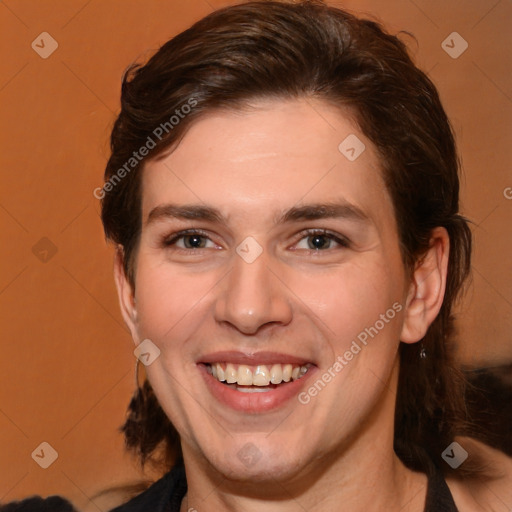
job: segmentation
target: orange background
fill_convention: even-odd
[[[174,35],[214,9],[234,2],[207,0],[123,0],[73,0],[63,1],[7,0],[0,4],[1,37],[4,50],[1,62],[0,99],[2,134],[0,216],[2,239],[0,274],[0,309],[2,317],[0,372],[0,502],[9,501],[33,494],[63,494],[81,509],[104,510],[105,505],[89,501],[96,491],[115,484],[129,482],[141,476],[134,461],[123,452],[123,439],[117,432],[134,388],[134,358],[132,341],[120,317],[111,272],[112,251],[104,242],[94,189],[102,184],[102,175],[108,154],[108,135],[119,106],[120,81],[124,70],[133,60],[143,60]],[[416,35],[417,43],[405,36],[420,67],[428,72],[438,88],[456,132],[466,176],[462,186],[463,212],[474,222],[475,248],[473,283],[461,308],[459,359],[463,364],[489,366],[512,362],[512,258],[512,189],[510,127],[512,116],[511,50],[512,3],[507,0],[471,0],[452,2],[441,0],[350,0],[332,3],[382,20],[390,31],[406,30]],[[30,455],[45,440],[58,452],[58,459],[47,469],[40,468]],[[470,44],[461,56],[453,60],[440,44],[455,30]],[[58,49],[44,60],[30,44],[46,31],[58,42]]]

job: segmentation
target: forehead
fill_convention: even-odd
[[[143,219],[156,206],[165,202],[182,203],[201,203],[214,206],[229,215],[236,212],[242,216],[261,215],[261,209],[274,214],[302,202],[343,201],[356,205],[377,221],[389,217],[392,205],[384,183],[377,154],[371,143],[361,132],[350,116],[324,102],[310,99],[257,102],[252,108],[239,111],[222,111],[209,113],[193,123],[180,143],[170,154],[161,159],[147,162],[143,174]]]

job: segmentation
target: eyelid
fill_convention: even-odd
[[[348,248],[351,244],[350,240],[347,237],[336,232],[321,228],[312,228],[303,230],[296,235],[296,240],[293,245],[297,245],[301,241],[309,236],[319,235],[323,235],[332,240],[338,244],[342,247]],[[321,252],[321,250],[315,249],[308,249],[312,252]]]
[[[295,246],[301,241],[309,236],[321,235],[326,237],[338,244],[341,247],[348,248],[351,244],[350,240],[345,235],[322,228],[309,228],[301,231],[295,235],[294,240],[291,250],[298,250],[292,248]],[[207,239],[219,247],[221,245],[212,239],[211,233],[199,228],[188,228],[171,234],[166,236],[162,237],[161,244],[164,248],[176,245],[177,241],[188,235],[199,235]],[[182,248],[178,248],[179,250],[196,252],[200,249],[206,249],[204,248],[186,249]],[[325,252],[330,249],[320,250],[322,249],[301,249],[304,250],[308,250],[312,252]]]
[[[185,236],[190,235],[199,235],[206,238],[212,242],[216,245],[220,245],[212,239],[211,234],[201,229],[193,228],[188,228],[171,234],[163,237],[161,241],[162,246],[167,247],[175,245],[177,241]],[[196,251],[199,249],[191,249],[190,250]]]

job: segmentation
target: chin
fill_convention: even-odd
[[[266,449],[262,446],[258,447],[254,443],[250,442],[240,444],[234,451],[231,447],[229,451],[229,456],[225,457],[219,461],[210,461],[217,471],[231,481],[241,484],[267,484],[280,482],[284,482],[292,480],[302,471],[305,464],[304,460],[297,456],[291,458],[288,449],[284,454],[282,449]]]

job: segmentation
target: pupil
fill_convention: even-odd
[[[185,240],[185,244],[187,247],[194,248],[200,248],[204,246],[204,243],[201,236],[199,235],[189,235]]]
[[[310,242],[309,246],[313,249],[320,249],[326,247],[328,243],[328,240],[322,235],[316,235],[312,237],[311,236]]]

